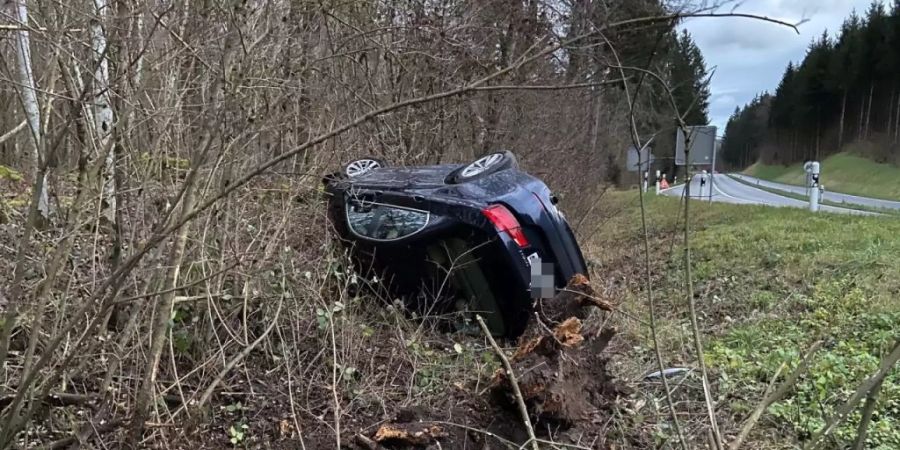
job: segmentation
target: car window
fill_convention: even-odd
[[[428,224],[430,217],[428,212],[375,203],[349,200],[347,204],[347,222],[352,232],[357,235],[368,239],[385,241],[396,240],[409,236],[421,230]]]

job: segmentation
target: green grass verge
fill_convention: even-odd
[[[794,439],[801,440],[820,428],[833,411],[849,397],[858,384],[875,371],[879,360],[900,333],[900,221],[893,217],[871,217],[810,213],[802,209],[703,203],[692,203],[692,232],[693,264],[698,306],[706,342],[705,357],[717,386],[717,400],[735,428],[762,398],[766,386],[782,363],[786,364],[782,379],[793,369],[804,352],[817,338],[827,343],[814,359],[810,370],[785,399],[772,405],[760,425],[761,430],[748,448],[778,447]],[[646,201],[657,275],[655,290],[661,306],[660,326],[666,339],[662,346],[669,361],[689,358],[690,349],[685,350],[686,323],[680,238],[670,235],[678,219],[679,201],[674,198],[649,196]],[[589,254],[604,270],[612,272],[627,254],[639,265],[640,230],[634,192],[607,194],[608,210],[617,212],[602,222],[602,231],[587,244]],[[884,385],[870,430],[868,448],[900,449],[900,370],[895,369]],[[840,427],[825,448],[837,448],[848,445],[855,433],[859,417],[858,411]],[[645,314],[640,282],[634,282],[622,305],[633,313]],[[643,325],[637,324],[632,332],[623,333],[637,340],[634,349],[652,348]],[[649,350],[634,356],[652,360]],[[674,243],[672,253],[665,249]]]
[[[892,200],[900,200],[900,168],[891,164],[880,164],[865,158],[846,153],[838,153],[822,161],[822,182],[829,191]],[[745,170],[746,174],[763,179],[787,184],[804,185],[806,176],[801,164],[797,164],[789,166],[765,165],[757,163]]]

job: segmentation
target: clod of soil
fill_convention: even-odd
[[[575,276],[569,283],[566,289],[554,298],[540,303],[537,308],[539,320],[532,320],[520,341],[516,352],[510,361],[516,374],[523,398],[537,429],[546,429],[540,425],[548,424],[557,429],[577,429],[583,433],[597,428],[598,419],[608,417],[610,409],[624,390],[613,378],[606,368],[608,359],[600,356],[616,332],[610,328],[593,329],[582,322],[589,319],[590,308],[612,309],[612,304],[598,298],[585,277]],[[510,379],[502,368],[495,374],[492,389],[497,400],[511,408],[515,401]]]
[[[544,324],[530,322],[525,334],[537,331],[536,335],[544,334],[545,330],[543,326],[547,324],[555,325],[573,317],[581,320],[586,319],[592,308],[598,308],[605,311],[611,311],[615,308],[610,302],[599,297],[585,276],[577,274],[570,280],[565,288],[552,299],[542,299],[536,307],[537,312]]]

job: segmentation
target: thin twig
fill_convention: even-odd
[[[614,79],[612,80],[606,80],[599,82],[581,83],[558,85],[501,85],[483,86],[472,89],[474,91],[495,91],[518,90],[543,91],[551,91],[575,89],[615,85],[621,84],[626,79]]]
[[[897,340],[891,352],[882,359],[878,371],[860,385],[855,392],[847,402],[839,408],[819,431],[815,433],[811,439],[804,447],[804,449],[810,449],[817,448],[822,439],[830,435],[847,417],[855,408],[860,401],[885,378],[900,358],[900,340]]]
[[[432,421],[437,424],[447,425],[460,428],[464,430],[473,432],[481,434],[495,439],[506,446],[508,448],[514,449],[518,447],[515,443],[504,438],[496,434],[489,431],[465,425],[452,422],[444,421]]]
[[[341,408],[340,395],[338,392],[338,353],[335,332],[334,313],[331,309],[327,315],[329,323],[329,334],[332,353],[331,376],[331,385],[332,397],[334,404],[333,412],[334,428],[335,432],[336,448],[341,449]]]
[[[530,417],[515,374],[512,366],[509,360],[492,336],[490,331],[480,315],[476,315],[476,319],[490,344],[501,360],[507,373],[523,423],[526,429],[533,450],[540,450],[536,436],[530,420]]]
[[[690,166],[686,165],[686,175],[687,181],[685,191],[688,198],[684,204],[684,245],[685,293],[688,301],[693,342],[699,367],[701,372],[701,379],[707,413],[716,448],[720,450],[724,448],[718,427],[706,365],[705,365],[703,348],[694,293],[690,239],[690,216],[689,212],[690,198]],[[686,138],[685,149],[685,160],[689,161],[690,138]],[[688,136],[686,125],[684,128],[685,136]],[[679,119],[683,125],[683,119]]]
[[[38,447],[47,450],[61,449],[75,445],[78,449],[79,437],[76,433],[52,442],[43,447]],[[91,423],[93,430],[97,433],[103,433],[111,431],[123,425],[125,421],[121,419],[117,419],[98,425],[100,426],[95,426]]]
[[[17,133],[25,128],[27,124],[27,120],[23,120],[21,123],[9,131],[2,135],[0,135],[0,145],[7,140],[12,137]]]
[[[639,189],[639,196],[644,263],[644,284],[649,308],[651,337],[653,342],[654,353],[659,371],[662,373],[665,369],[658,333],[656,306],[654,297],[651,267],[651,256],[645,202],[643,189]],[[663,375],[662,380],[666,401],[673,427],[683,450],[689,449],[686,440],[678,419],[671,390],[667,378]],[[629,93],[629,88],[627,82],[623,84],[629,108],[629,125],[630,137],[635,148],[642,148],[634,113],[634,103]],[[616,66],[624,79],[624,71],[617,52],[611,42],[601,32],[601,37],[606,41],[616,61]],[[674,109],[677,115],[677,107],[670,89],[663,84],[667,89]],[[638,152],[638,165],[641,166],[640,152]]]
[[[790,389],[794,386],[799,378],[806,372],[813,357],[822,345],[822,341],[816,341],[808,350],[798,365],[785,381],[780,384],[777,389],[771,392],[771,387],[780,374],[783,366],[779,368],[775,375],[774,375],[766,396],[757,406],[749,417],[744,423],[737,437],[729,446],[730,450],[737,450],[748,436],[766,409],[772,404],[778,401],[785,396]]]
[[[142,294],[130,297],[115,300],[112,304],[118,305],[146,298],[153,297],[188,288],[204,282],[210,279],[225,273],[241,264],[239,261],[228,265],[222,269],[211,274],[189,283],[180,285],[173,288],[155,292]],[[205,294],[202,298],[207,298],[210,296]]]
[[[864,404],[862,415],[857,431],[857,436],[853,448],[855,450],[862,450],[865,448],[869,425],[871,421],[883,383],[883,378],[876,385],[869,393]]]
[[[281,312],[284,301],[284,296],[278,303],[276,311],[269,325],[260,336],[246,347],[237,355],[229,361],[212,382],[207,387],[196,406],[199,410],[211,397],[219,383],[223,380],[225,376],[259,344],[266,338],[277,323]]]

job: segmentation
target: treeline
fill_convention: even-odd
[[[737,108],[726,127],[722,151],[723,160],[735,166],[745,166],[759,160],[769,163],[787,164],[809,159],[820,159],[855,141],[869,141],[870,156],[880,161],[896,161],[900,152],[900,68],[900,0],[893,0],[889,8],[880,2],[871,3],[863,18],[854,12],[843,24],[837,36],[831,36],[826,32],[811,43],[804,59],[798,64],[789,63],[774,94],[764,93],[742,108]]]

